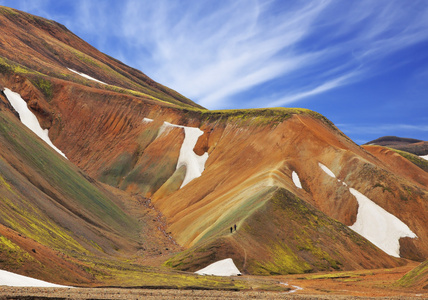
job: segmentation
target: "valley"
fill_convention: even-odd
[[[284,293],[297,289],[296,294],[330,296],[426,296],[428,273],[426,266],[428,252],[428,175],[424,158],[374,145],[359,146],[320,113],[300,108],[282,108],[210,111],[145,75],[98,51],[58,23],[5,7],[0,7],[0,205],[0,269],[46,281],[79,288],[55,292],[59,298],[70,292],[76,299],[89,291],[81,288],[120,288],[169,289],[161,292],[169,295],[173,291],[187,297],[191,290],[205,296],[206,290],[225,291],[244,291],[256,297]],[[224,259],[231,260],[242,276],[199,276],[194,273]],[[25,291],[1,287],[0,295],[43,295],[43,288]],[[106,298],[114,297],[115,289],[92,292]],[[135,296],[153,291],[123,290]]]

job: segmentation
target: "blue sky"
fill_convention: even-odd
[[[239,0],[159,0],[155,1],[135,0],[20,0],[0,0],[0,5],[12,7],[62,23],[80,37],[102,51],[143,72],[155,80],[176,90],[196,102],[209,109],[272,107],[303,107],[322,113],[358,144],[386,135],[393,135],[428,140],[428,0],[360,0],[356,1],[336,0],[286,0],[273,1]]]

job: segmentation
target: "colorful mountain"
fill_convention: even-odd
[[[132,267],[135,274],[147,274],[147,265],[194,272],[223,259],[231,258],[242,274],[267,275],[396,267],[404,265],[410,260],[423,261],[428,258],[428,173],[404,157],[386,148],[375,146],[358,146],[322,115],[306,109],[286,108],[210,111],[92,47],[58,23],[5,7],[0,7],[0,139],[0,234],[0,268],[6,270],[63,284],[108,284],[114,278],[119,282],[125,282],[121,270]],[[26,126],[23,114],[14,105],[14,101],[36,117]],[[37,122],[55,149],[34,133]],[[138,285],[138,275],[134,276],[125,284]]]

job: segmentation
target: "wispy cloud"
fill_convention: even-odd
[[[216,6],[208,9],[201,5],[184,4],[181,8],[159,0],[155,6],[147,6],[139,1],[128,1],[122,24],[127,40],[147,49],[150,55],[139,59],[139,63],[151,76],[165,84],[176,89],[205,106],[212,108],[224,107],[231,96],[310,64],[317,57],[316,53],[297,53],[292,49],[297,42],[301,40],[308,31],[313,19],[324,9],[328,2],[324,1],[310,3],[297,7],[291,11],[284,11],[277,16],[272,15],[272,5],[253,1],[218,2]]]
[[[314,1],[294,2],[286,8],[278,1],[247,1],[217,2],[214,7],[206,7],[207,2],[173,4],[167,1],[157,1],[155,6],[141,1],[127,1],[126,7],[119,19],[120,30],[126,35],[126,41],[136,47],[144,48],[145,55],[136,58],[136,64],[157,80],[177,90],[209,108],[218,108],[232,106],[231,102],[239,93],[247,92],[275,79],[279,83],[275,88],[276,99],[259,104],[259,106],[276,106],[287,105],[369,77],[394,66],[390,64],[382,65],[382,59],[405,48],[427,39],[426,11],[418,11],[415,5],[405,8],[397,1],[360,1],[347,4],[339,1]]]
[[[345,84],[354,77],[356,77],[357,72],[351,72],[323,83],[316,87],[299,93],[295,93],[291,95],[278,99],[272,102],[269,102],[265,105],[268,107],[274,107],[288,105],[295,102],[305,98],[325,92]]]

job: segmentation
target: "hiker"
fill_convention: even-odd
[[[237,228],[236,224],[235,223],[234,228],[235,232]]]
[[[233,227],[230,227],[230,233],[234,232],[233,231]]]

